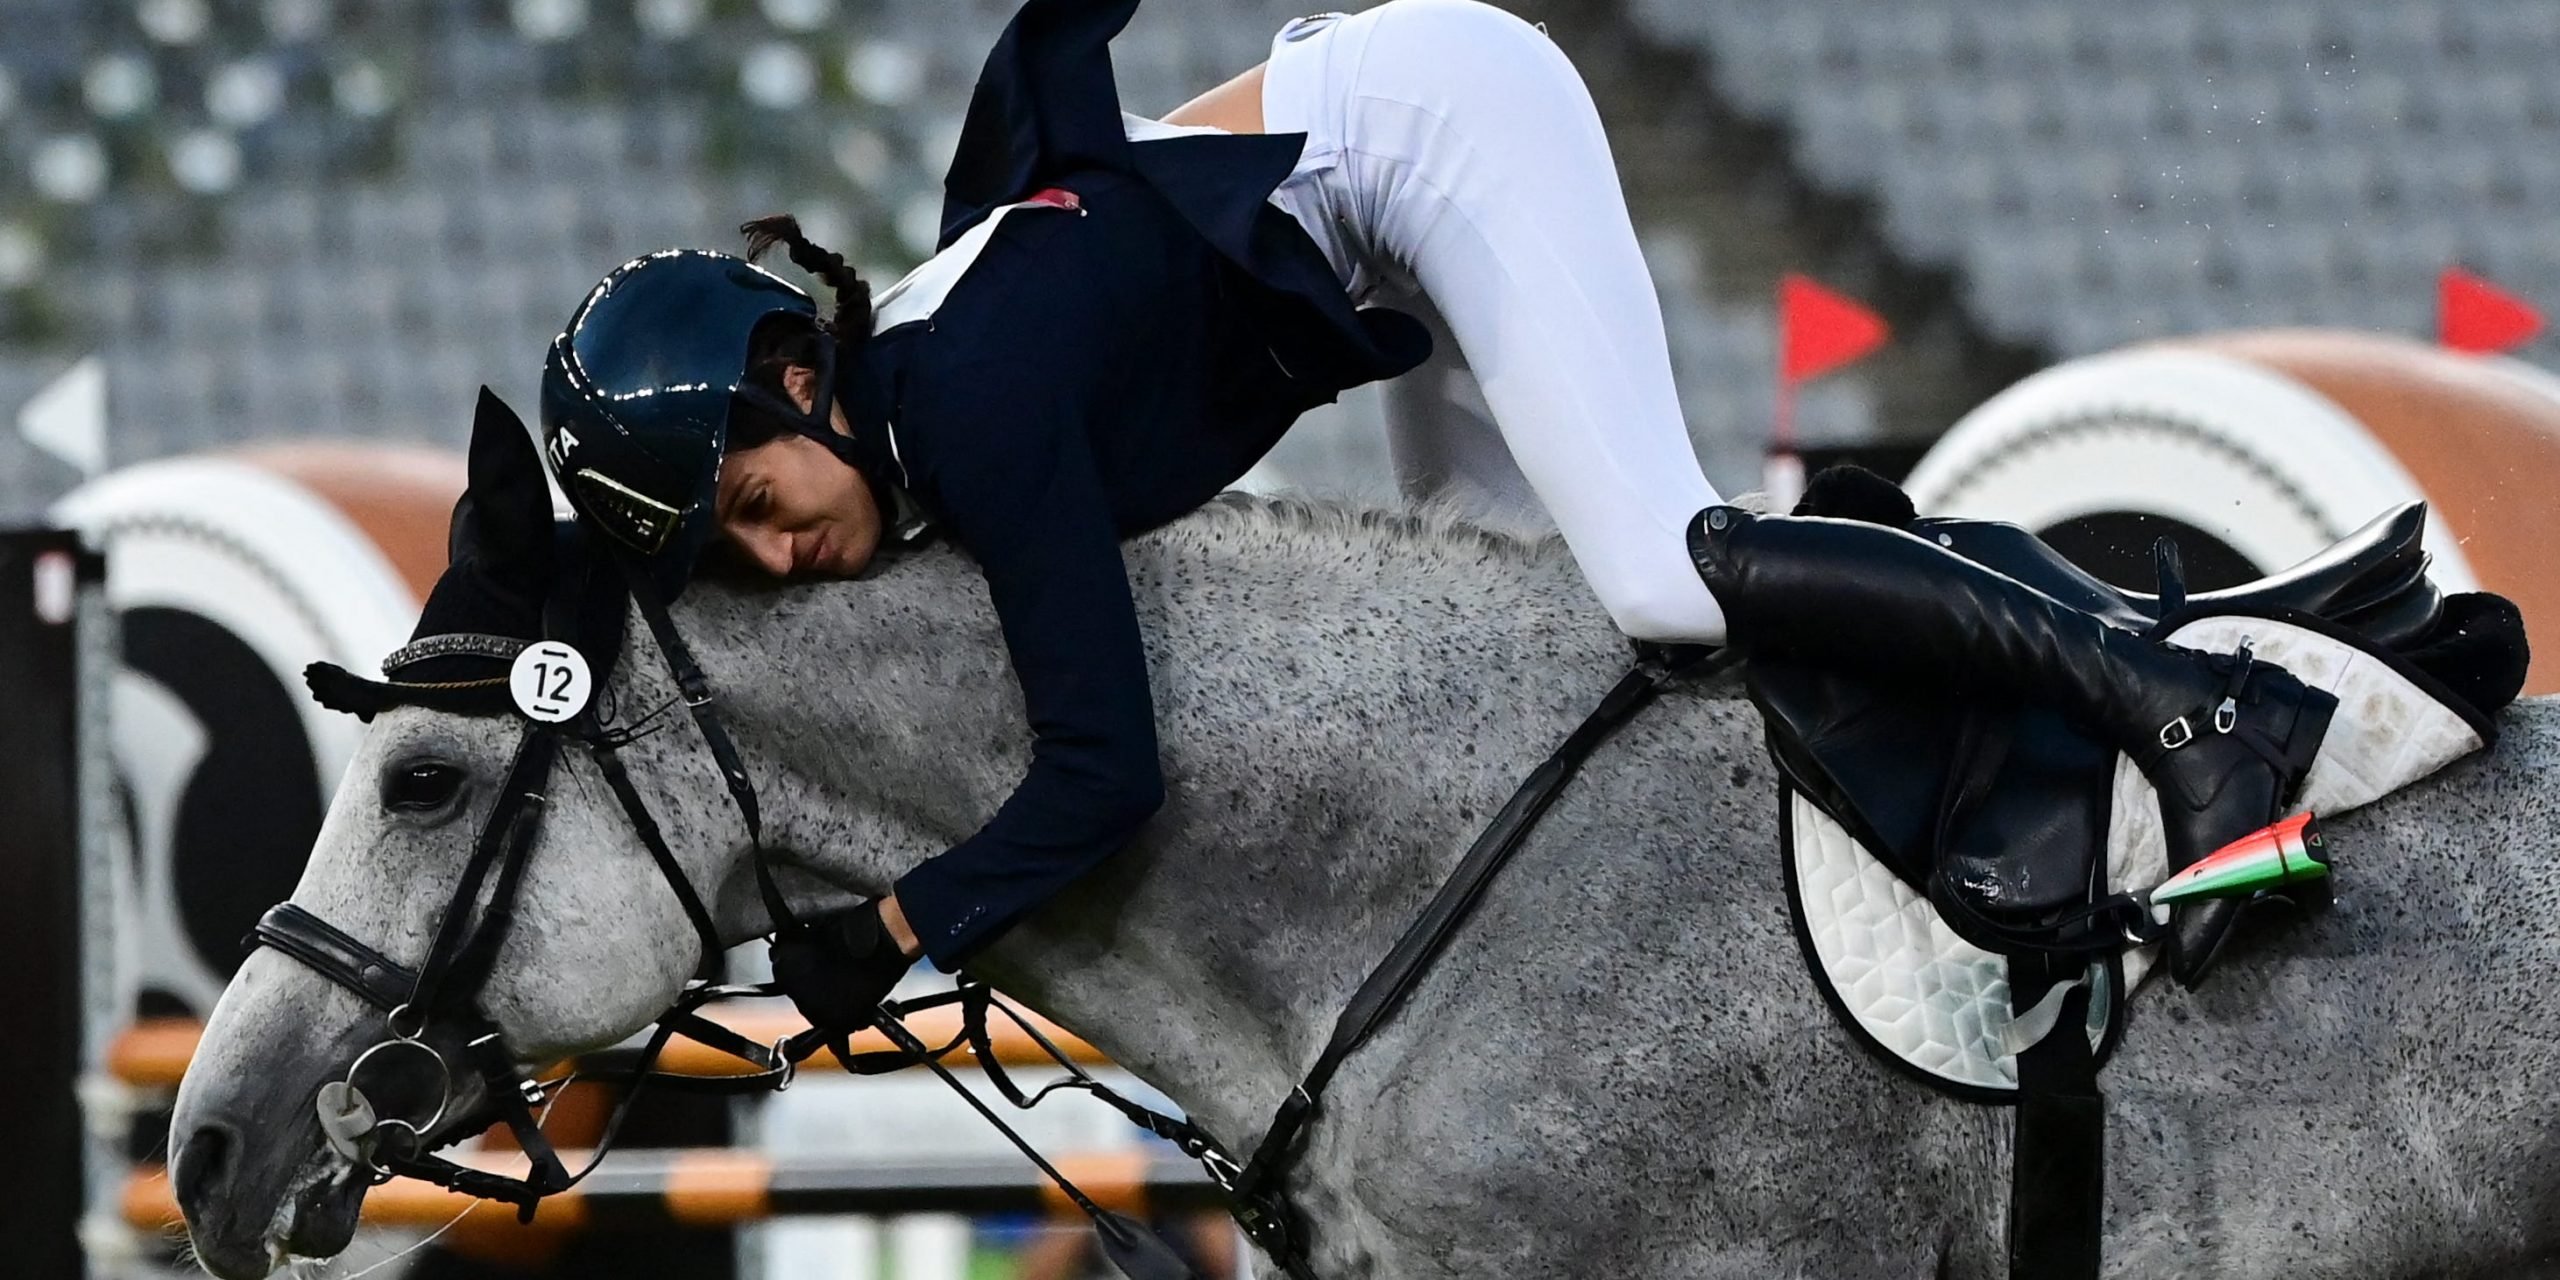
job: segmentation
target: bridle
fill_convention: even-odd
[[[423,962],[413,971],[291,901],[274,906],[258,921],[248,942],[287,954],[383,1012],[386,1037],[355,1057],[342,1079],[322,1089],[316,1104],[328,1142],[379,1182],[395,1175],[419,1178],[469,1195],[511,1203],[529,1220],[539,1200],[574,1187],[609,1149],[642,1084],[654,1080],[697,1091],[743,1093],[787,1087],[796,1064],[820,1047],[815,1036],[760,1045],[698,1012],[718,1000],[774,994],[767,986],[689,982],[626,1067],[584,1073],[628,1080],[586,1167],[571,1174],[543,1133],[536,1114],[552,1088],[523,1070],[501,1031],[474,1006],[514,914],[547,801],[544,790],[564,749],[581,750],[593,760],[701,941],[705,961],[726,949],[717,927],[620,759],[620,749],[663,726],[664,705],[621,728],[605,724],[606,697],[590,696],[565,720],[539,719],[516,700],[506,671],[539,641],[490,634],[443,634],[417,640],[384,659],[385,681],[370,681],[322,663],[306,674],[322,703],[367,717],[394,706],[417,705],[470,714],[514,716],[525,725],[513,758]],[[577,590],[554,591],[543,609],[544,640],[558,647],[578,629],[607,632],[583,651],[616,654],[624,593],[637,605],[746,825],[758,889],[776,929],[798,922],[775,879],[755,794],[705,678],[648,578],[627,557],[608,552],[619,582],[585,556]],[[521,1178],[475,1169],[433,1153],[440,1127],[459,1136],[503,1120],[532,1163]],[[367,1068],[406,1061],[430,1069],[437,1098],[422,1114],[380,1115],[362,1087]],[[663,1048],[678,1035],[743,1060],[754,1070],[733,1077],[676,1077],[654,1070]],[[401,677],[430,662],[450,669],[458,660],[491,664],[497,674],[464,680],[406,681]],[[480,1103],[466,1113],[454,1106],[464,1072],[482,1084]],[[460,1070],[427,1036],[438,1028],[462,1042]],[[610,668],[588,677],[594,690],[605,687]]]
[[[272,907],[255,926],[248,944],[278,949],[383,1011],[385,1037],[353,1057],[344,1076],[319,1090],[314,1106],[328,1143],[378,1183],[395,1176],[418,1178],[473,1197],[513,1204],[528,1222],[543,1199],[572,1189],[603,1161],[644,1084],[727,1095],[780,1090],[792,1083],[798,1062],[825,1048],[852,1074],[882,1074],[923,1064],[963,1097],[1092,1219],[1106,1257],[1137,1280],[1181,1280],[1192,1275],[1150,1231],[1094,1202],[953,1075],[942,1060],[966,1046],[1012,1105],[1026,1109],[1062,1089],[1087,1093],[1203,1162],[1222,1181],[1238,1167],[1197,1127],[1129,1100],[1094,1078],[981,983],[880,1007],[872,1025],[894,1048],[854,1053],[844,1029],[811,1028],[767,1046],[749,1039],[699,1012],[719,1000],[786,994],[775,984],[688,983],[636,1051],[611,1051],[582,1058],[576,1078],[625,1083],[585,1166],[572,1174],[543,1131],[538,1114],[555,1088],[523,1071],[503,1034],[474,1004],[509,928],[547,798],[543,790],[564,746],[583,750],[594,762],[701,939],[704,960],[725,950],[724,940],[619,757],[620,748],[663,725],[664,705],[621,728],[606,725],[605,697],[587,697],[572,715],[554,721],[530,714],[504,674],[461,680],[403,680],[422,664],[462,659],[509,667],[580,630],[608,664],[590,675],[594,690],[606,689],[627,604],[641,614],[746,826],[759,894],[777,932],[801,923],[777,884],[752,783],[718,713],[711,686],[677,631],[647,569],[627,553],[606,548],[611,574],[598,571],[599,553],[572,554],[576,589],[553,591],[542,606],[544,642],[473,632],[427,636],[386,657],[381,682],[317,663],[305,675],[322,704],[365,717],[410,704],[466,714],[515,715],[526,725],[500,791],[421,965],[414,972],[292,902]],[[429,1066],[437,1100],[420,1115],[381,1116],[361,1085],[367,1065],[404,1059]],[[1011,1018],[1067,1075],[1027,1094],[998,1065],[989,1029],[992,1012]],[[531,1163],[522,1177],[492,1173],[435,1154],[439,1131],[456,1139],[504,1122]],[[753,1070],[730,1076],[683,1076],[654,1069],[666,1046],[678,1035],[739,1059]],[[944,1044],[927,1045],[904,1026],[907,1015],[956,1003],[962,1029]],[[427,1035],[438,1027],[461,1039],[464,1068],[483,1086],[477,1107],[457,1110],[455,1066]]]
[[[591,676],[594,689],[607,688],[627,603],[644,618],[749,834],[753,871],[767,914],[778,932],[800,923],[777,885],[752,783],[718,713],[711,686],[672,622],[647,570],[625,551],[572,555],[575,590],[553,590],[542,605],[543,642],[485,634],[437,635],[414,641],[385,659],[383,682],[317,663],[305,675],[322,704],[366,717],[401,704],[522,718],[526,726],[504,783],[421,966],[413,972],[290,901],[268,910],[248,941],[287,954],[383,1011],[386,1037],[355,1056],[342,1079],[321,1088],[315,1106],[329,1144],[379,1182],[408,1175],[478,1198],[513,1204],[528,1222],[543,1199],[574,1188],[608,1153],[643,1084],[730,1095],[787,1088],[799,1062],[825,1047],[853,1074],[878,1074],[923,1064],[956,1091],[1092,1219],[1105,1255],[1133,1280],[1175,1280],[1193,1275],[1150,1231],[1092,1201],[952,1074],[942,1060],[965,1045],[1010,1104],[1024,1109],[1063,1089],[1086,1093],[1196,1160],[1222,1190],[1241,1229],[1293,1280],[1314,1280],[1301,1227],[1284,1185],[1334,1073],[1392,1016],[1544,812],[1593,751],[1672,682],[1711,675],[1738,660],[1740,652],[1639,644],[1637,663],[1510,797],[1392,949],[1353,994],[1314,1064],[1278,1108],[1249,1158],[1240,1162],[1199,1126],[1132,1101],[1092,1077],[977,981],[913,1001],[884,1001],[872,1025],[894,1048],[854,1054],[844,1031],[814,1028],[765,1046],[701,1015],[704,1006],[730,998],[784,994],[775,984],[689,983],[627,1062],[581,1074],[626,1083],[584,1168],[569,1173],[538,1121],[552,1087],[522,1070],[498,1027],[473,1006],[510,925],[546,800],[543,790],[565,744],[592,758],[702,941],[704,961],[726,949],[713,921],[620,760],[618,750],[662,724],[664,705],[622,728],[605,725],[606,697],[590,697],[564,720],[541,719],[516,702],[507,677],[403,681],[410,669],[441,658],[516,664],[540,643],[562,643],[579,631],[606,663]],[[370,1063],[406,1058],[432,1065],[438,1098],[425,1116],[380,1116],[358,1079]],[[440,1129],[458,1138],[504,1121],[532,1164],[521,1178],[480,1170],[434,1154]],[[988,1031],[991,1012],[1012,1018],[1066,1074],[1064,1079],[1026,1093],[1000,1067]],[[745,1061],[754,1070],[737,1076],[677,1076],[654,1069],[663,1050],[678,1035]],[[457,1113],[454,1064],[425,1037],[439,1025],[462,1038],[465,1068],[483,1085],[478,1107]],[[957,1003],[962,1030],[939,1047],[920,1041],[902,1022],[913,1013]]]

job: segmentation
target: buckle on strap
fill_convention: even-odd
[[[2187,715],[2180,715],[2162,727],[2157,737],[2162,749],[2174,751],[2192,743],[2198,735]],[[2219,726],[2220,714],[2217,710],[2216,717]]]
[[[2244,635],[2233,654],[2224,696],[2213,712],[2213,726],[2218,733],[2230,734],[2236,726],[2238,718],[2238,697],[2244,692],[2254,665],[2254,639]]]
[[[1214,1148],[1201,1145],[1199,1149],[1187,1151],[1203,1168],[1220,1190],[1232,1194],[1236,1192],[1243,1167],[1224,1153]]]

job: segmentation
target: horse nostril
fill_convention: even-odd
[[[231,1157],[236,1144],[236,1133],[230,1126],[217,1122],[199,1126],[178,1151],[171,1170],[172,1185],[180,1207],[191,1220],[197,1218],[204,1207],[224,1191],[231,1169]]]

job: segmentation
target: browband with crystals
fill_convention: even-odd
[[[524,639],[481,633],[449,633],[418,638],[395,650],[384,658],[381,665],[386,675],[396,676],[399,671],[409,666],[433,659],[451,657],[483,657],[510,663],[532,642]]]
[[[325,707],[368,720],[390,707],[407,704],[471,715],[502,715],[515,708],[505,673],[470,680],[406,681],[395,678],[400,672],[435,659],[474,658],[509,664],[534,641],[485,633],[449,633],[418,638],[387,655],[381,665],[390,679],[375,681],[326,662],[309,664],[303,673],[314,698]]]

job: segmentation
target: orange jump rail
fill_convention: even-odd
[[[1067,1207],[1055,1188],[1026,1163],[1009,1157],[855,1162],[835,1157],[776,1156],[733,1149],[617,1150],[580,1186],[544,1201],[532,1228],[559,1232],[637,1223],[725,1226],[799,1214],[1057,1212]],[[1197,1164],[1164,1146],[1058,1159],[1061,1170],[1104,1207],[1142,1216],[1148,1208],[1212,1211],[1223,1206],[1222,1194]],[[397,1178],[367,1192],[361,1219],[371,1225],[432,1229],[457,1220],[464,1231],[501,1234],[519,1229],[512,1207],[473,1199],[423,1182]],[[125,1223],[147,1232],[173,1230],[182,1224],[165,1170],[146,1166],[128,1179],[119,1206]],[[459,1158],[497,1168],[510,1164],[506,1153],[466,1153]],[[586,1152],[563,1151],[563,1158],[573,1170],[585,1164]]]
[[[178,1084],[198,1044],[202,1025],[191,1018],[138,1019],[115,1038],[106,1054],[107,1075],[136,1088],[171,1088]],[[674,1074],[707,1077],[749,1074],[753,1069],[746,1063],[689,1041],[671,1041],[660,1060],[660,1068]],[[806,1027],[795,1015],[774,1009],[726,1011],[710,1017],[758,1043],[771,1044]],[[1050,1060],[1029,1035],[1002,1017],[990,1019],[991,1042],[999,1064],[1010,1067],[1045,1066]],[[948,1007],[922,1011],[906,1024],[921,1038],[937,1047],[960,1032],[960,1010]],[[1030,1021],[1076,1064],[1090,1067],[1111,1065],[1093,1046],[1036,1016]],[[855,1035],[852,1046],[858,1052],[892,1048],[875,1030]],[[835,1069],[833,1055],[822,1052],[802,1063],[804,1069]]]

